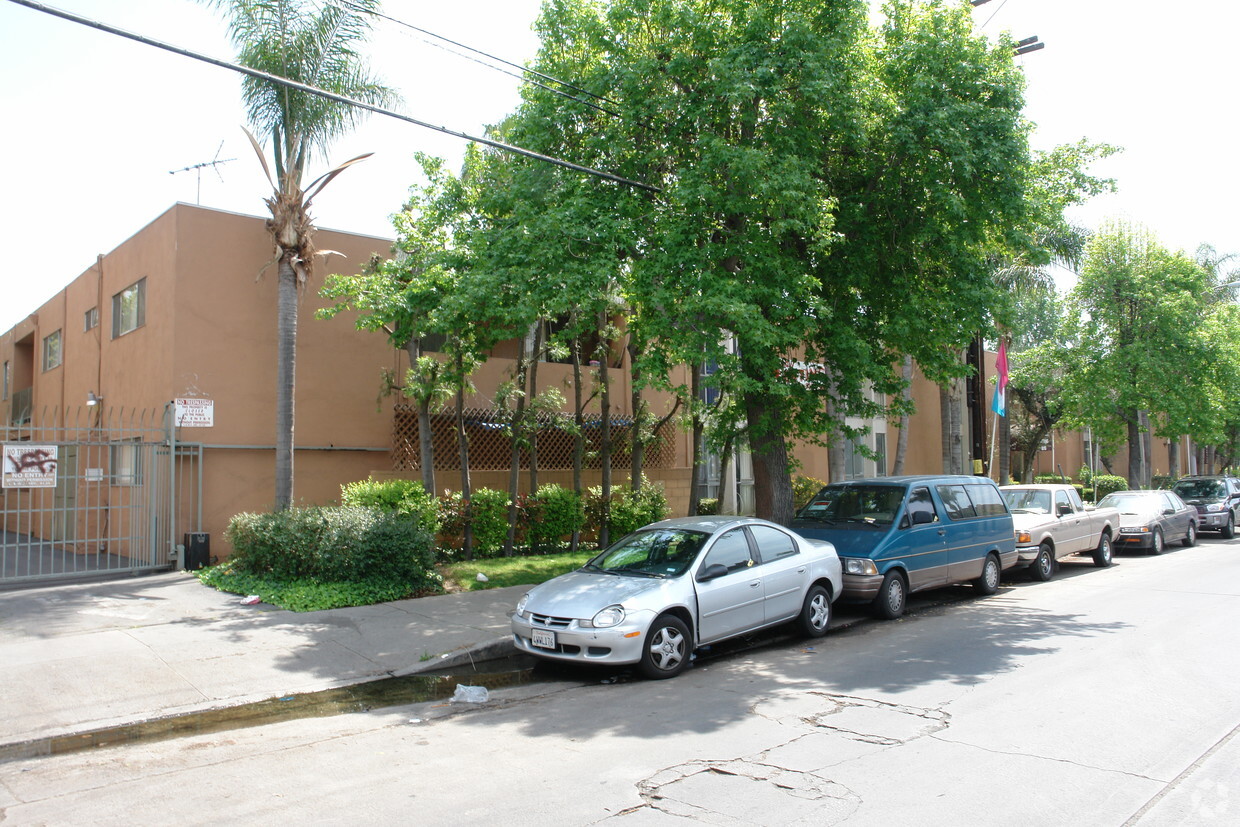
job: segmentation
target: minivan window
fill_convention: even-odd
[[[906,489],[902,487],[891,485],[865,485],[842,484],[828,486],[820,490],[797,515],[796,519],[846,527],[853,526],[890,526],[894,521]]]
[[[910,493],[906,512],[910,525],[918,524],[915,515],[919,513],[928,513],[931,517],[930,522],[938,522],[938,515],[928,487],[921,487],[915,489]]]
[[[973,503],[976,513],[980,517],[989,517],[1002,516],[1008,513],[1007,508],[1000,492],[993,484],[973,484],[965,487]]]
[[[948,518],[953,521],[977,517],[973,504],[966,493],[963,485],[938,485],[936,489],[945,508]]]

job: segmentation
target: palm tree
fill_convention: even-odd
[[[302,187],[303,176],[312,153],[325,154],[329,144],[356,124],[365,111],[266,79],[247,76],[243,81],[243,97],[254,132],[270,140],[274,177],[257,139],[247,131],[274,191],[266,201],[272,217],[266,222],[273,239],[278,270],[275,509],[282,510],[291,505],[293,493],[293,439],[296,332],[298,311],[298,288],[304,286],[312,273],[314,228],[308,211],[314,197],[343,169],[367,155],[350,160]],[[311,0],[202,0],[226,14],[230,36],[243,66],[374,105],[389,105],[397,99],[395,92],[372,79],[357,47],[369,33],[369,15],[378,8],[378,0],[351,0],[348,6],[322,5]]]

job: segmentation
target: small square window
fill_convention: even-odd
[[[84,313],[84,331],[89,331],[97,327],[99,323],[99,316],[98,307],[92,307]]]
[[[57,330],[43,339],[42,366],[43,371],[47,371],[60,366],[63,360],[62,343],[61,331]]]
[[[117,485],[137,485],[141,483],[142,479],[141,445],[137,440],[114,443],[111,447],[111,456],[112,482]]]
[[[117,338],[143,326],[145,322],[145,277],[136,283],[114,295],[112,299],[112,313],[113,323],[112,338]]]

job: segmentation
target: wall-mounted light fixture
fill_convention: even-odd
[[[86,402],[87,406],[97,406],[103,401],[103,397],[97,395],[92,391],[90,391]]]

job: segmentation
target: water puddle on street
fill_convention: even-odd
[[[392,677],[315,692],[296,694],[228,707],[197,711],[66,735],[0,745],[0,763],[28,758],[58,755],[100,748],[148,743],[196,735],[208,734],[299,719],[334,716],[451,698],[459,684],[497,689],[536,682],[532,659],[510,658],[447,671]]]

